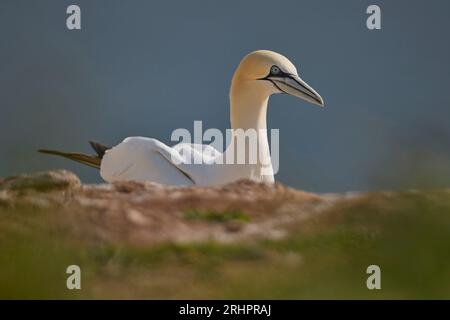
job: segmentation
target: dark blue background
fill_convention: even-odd
[[[260,1],[115,1],[111,0],[79,1],[40,0],[36,1],[1,0],[0,9],[0,176],[54,168],[66,168],[74,171],[86,182],[101,181],[96,171],[68,161],[36,154],[35,150],[42,147],[76,151],[90,151],[87,142],[91,138],[113,145],[129,135],[153,136],[169,144],[172,130],[181,127],[191,129],[195,120],[203,120],[203,128],[214,127],[224,130],[229,127],[228,91],[234,69],[245,54],[256,49],[270,49],[284,54],[296,64],[302,77],[323,95],[327,108],[320,109],[283,94],[271,98],[268,119],[270,128],[280,128],[280,171],[276,179],[290,186],[320,192],[450,186],[450,68],[449,23],[450,1],[364,1],[358,0]],[[366,7],[376,3],[382,8],[382,31],[370,31],[365,27]],[[65,24],[67,6],[72,3],[80,5],[82,12],[82,31],[68,31]]]

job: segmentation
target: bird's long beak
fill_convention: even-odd
[[[281,91],[290,95],[298,97],[313,104],[318,105],[322,107],[324,106],[324,102],[322,98],[319,94],[297,75],[291,74],[287,74],[280,77],[269,77],[268,79]]]

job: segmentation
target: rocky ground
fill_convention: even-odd
[[[73,173],[65,171],[51,171],[0,179],[0,239],[3,249],[0,255],[0,297],[79,298],[331,298],[351,297],[355,298],[450,297],[450,194],[448,190],[433,191],[383,192],[367,194],[311,194],[286,187],[280,184],[268,185],[245,181],[214,188],[188,188],[166,187],[150,183],[127,182],[114,184],[83,185]],[[84,271],[85,284],[82,291],[72,292],[65,288],[65,265],[78,264]],[[365,287],[366,269],[369,264],[380,264],[385,270],[383,291],[374,293]]]
[[[251,238],[266,238],[273,239],[284,237],[291,222],[301,221],[317,214],[337,200],[336,196],[320,196],[288,188],[278,184],[273,186],[247,181],[241,181],[221,187],[201,188],[166,187],[151,183],[126,182],[113,184],[91,185],[82,185],[77,176],[70,172],[61,170],[14,177],[4,180],[0,185],[0,204],[7,208],[26,207],[42,210],[58,211],[58,215],[66,220],[68,231],[79,237],[114,243],[126,243],[143,246],[166,241],[178,243],[211,240],[223,242],[240,241]]]

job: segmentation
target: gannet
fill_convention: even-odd
[[[96,152],[94,156],[78,153],[69,153],[51,150],[38,150],[44,153],[62,156],[81,163],[100,169],[100,175],[107,182],[125,181],[129,180],[138,181],[149,181],[165,185],[188,186],[198,185],[203,186],[219,185],[242,179],[250,179],[270,183],[274,183],[274,177],[267,135],[266,116],[269,97],[274,94],[283,93],[297,97],[316,105],[323,107],[324,102],[321,96],[304,81],[300,77],[295,66],[284,56],[275,52],[266,50],[257,50],[244,57],[237,68],[232,78],[230,93],[230,114],[232,138],[229,145],[223,153],[208,145],[200,145],[180,143],[171,147],[153,138],[139,137],[128,137],[119,144],[111,148],[96,142],[89,142]],[[243,150],[236,150],[237,132],[245,131],[249,129],[253,129],[258,131],[257,145],[260,156],[256,163],[232,164],[224,160],[235,156],[235,151],[249,153],[248,144]],[[196,158],[201,157],[203,161],[190,161],[192,156]]]

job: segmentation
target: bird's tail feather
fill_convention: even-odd
[[[70,159],[71,160],[90,166],[94,168],[100,169],[101,159],[99,156],[85,155],[87,154],[77,153],[70,153],[53,150],[41,149],[37,151],[46,154],[55,155]]]

